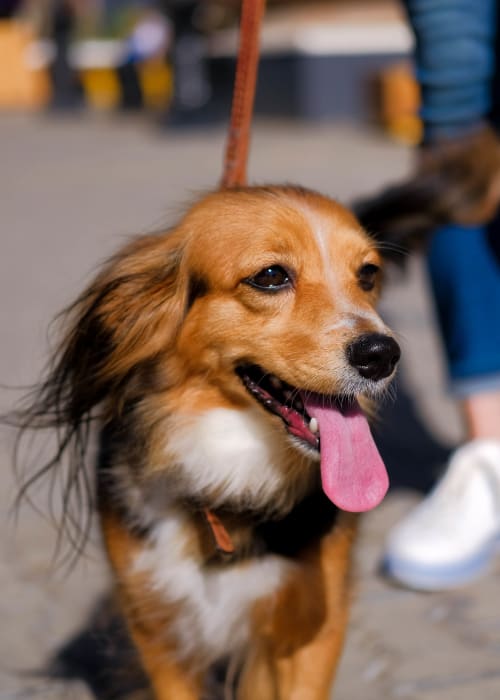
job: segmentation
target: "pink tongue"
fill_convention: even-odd
[[[343,413],[337,407],[323,407],[324,397],[314,396],[308,399],[304,396],[304,401],[308,414],[317,419],[319,426],[322,486],[325,493],[330,500],[341,509],[354,512],[362,512],[372,509],[381,502],[387,491],[389,483],[386,470],[372,437],[368,422],[356,403]]]

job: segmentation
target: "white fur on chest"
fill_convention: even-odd
[[[248,638],[251,608],[258,599],[272,595],[283,583],[293,564],[280,557],[272,555],[234,565],[215,567],[201,567],[194,557],[188,555],[185,522],[180,512],[172,512],[154,530],[150,546],[142,551],[135,559],[134,570],[148,572],[151,588],[164,597],[166,602],[178,605],[178,613],[175,618],[173,630],[168,630],[169,636],[173,632],[176,638],[177,653],[181,659],[197,658],[206,663],[211,663],[242,648]]]
[[[227,503],[236,502],[259,509],[266,505],[277,509],[290,499],[290,493],[306,486],[310,470],[306,459],[297,454],[278,437],[276,432],[258,410],[236,410],[217,408],[198,415],[182,419],[170,429],[166,450],[182,468],[182,478],[189,495],[209,496],[211,502],[215,507]]]

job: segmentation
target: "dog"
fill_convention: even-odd
[[[68,312],[67,328],[49,375],[26,415],[34,425],[59,428],[58,455],[41,471],[52,471],[58,459],[69,454],[71,484],[88,471],[85,455],[91,425],[97,425],[101,445],[96,467],[97,507],[121,609],[156,700],[195,700],[203,696],[207,674],[214,665],[228,662],[234,679],[234,695],[240,700],[328,699],[342,646],[350,603],[352,545],[356,536],[357,514],[378,505],[388,488],[387,475],[360,404],[384,394],[395,372],[401,350],[375,309],[381,283],[381,260],[377,247],[351,213],[330,198],[295,186],[228,188],[205,196],[169,231],[136,238],[110,260]]]

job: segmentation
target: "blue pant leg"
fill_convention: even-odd
[[[486,228],[451,225],[438,230],[431,240],[428,252],[428,268],[449,366],[449,372],[452,390],[459,395],[463,395],[500,388],[500,264],[489,247]]]
[[[492,84],[495,71],[495,51],[497,0],[403,0],[416,40],[415,53],[417,76],[421,88],[422,98],[421,114],[425,128],[425,140],[431,142],[460,135],[477,129],[490,112],[492,105]]]

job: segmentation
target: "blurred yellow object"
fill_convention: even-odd
[[[415,115],[401,115],[396,117],[386,124],[387,131],[394,139],[408,145],[417,145],[421,142],[423,134],[423,128],[422,123],[419,117]]]
[[[51,84],[47,69],[30,58],[36,37],[29,25],[15,20],[2,20],[0,24],[0,108],[38,109],[46,105],[51,97]]]
[[[90,107],[99,110],[111,110],[117,107],[120,101],[121,89],[120,83],[117,74],[113,68],[104,67],[100,68],[86,68],[81,70],[80,76],[87,102]]]
[[[389,134],[397,140],[410,145],[415,145],[419,143],[422,137],[422,123],[418,115],[420,104],[420,90],[410,65],[403,63],[391,67],[385,70],[381,78],[381,102],[382,120]]]
[[[173,79],[171,67],[162,60],[155,59],[151,59],[146,61],[142,61],[138,66],[138,74],[145,108],[160,109],[166,106],[171,99],[173,90]]]

